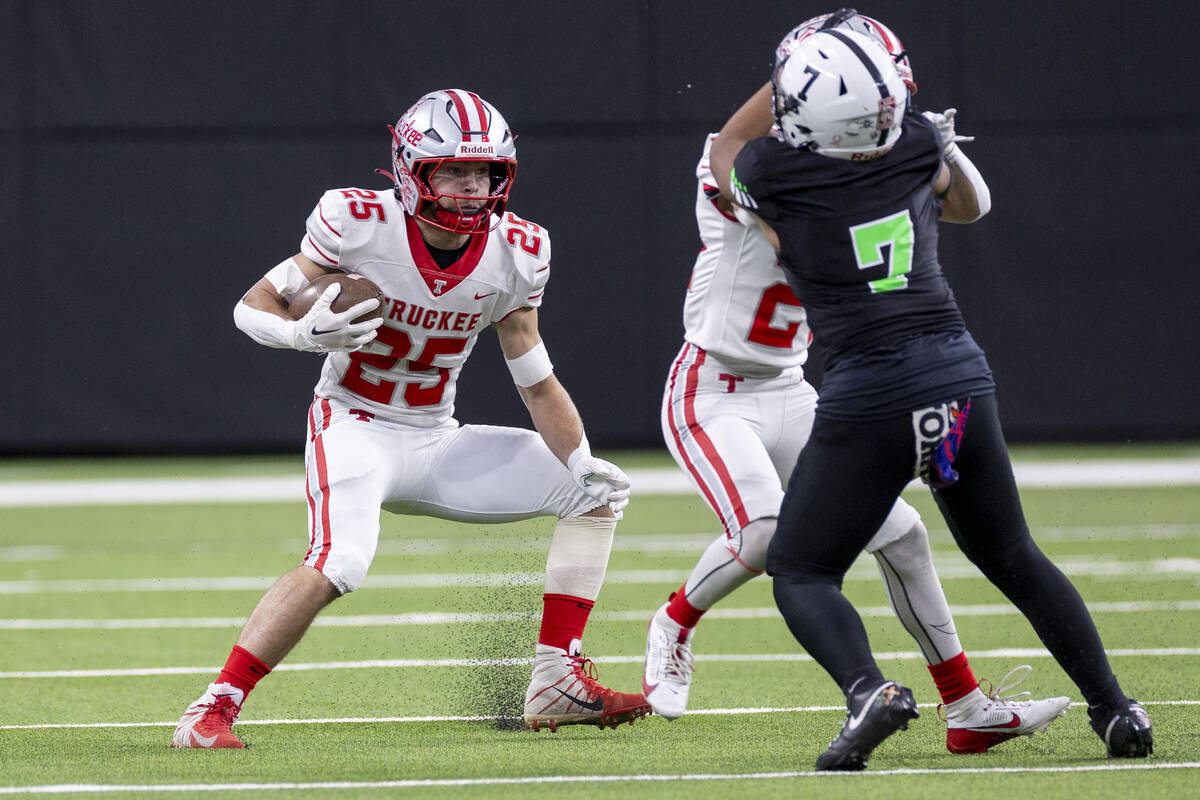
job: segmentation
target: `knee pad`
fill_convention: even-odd
[[[869,542],[866,550],[878,559],[882,557],[893,563],[917,563],[932,562],[927,530],[919,518],[903,535],[896,538],[877,548],[873,547]]]
[[[347,594],[361,587],[372,560],[364,554],[350,553],[342,553],[332,556],[323,566],[321,572],[334,586],[341,596]]]
[[[775,531],[777,519],[773,517],[764,517],[755,520],[744,527],[735,535],[730,538],[730,550],[740,562],[752,570],[760,572],[766,568],[768,548]]]

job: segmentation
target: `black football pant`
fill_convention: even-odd
[[[811,436],[791,476],[767,558],[776,602],[794,636],[846,691],[861,679],[882,680],[859,615],[841,593],[842,577],[883,522],[899,494],[913,477],[917,456],[911,415],[874,422],[850,422],[825,418],[818,412]],[[1089,612],[1074,586],[1034,543],[1024,518],[993,394],[973,397],[955,466],[960,478],[947,489],[934,490],[934,497],[957,543],[968,558],[1028,619],[1038,636],[1091,705],[1115,706],[1124,700]]]

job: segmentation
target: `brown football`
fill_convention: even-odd
[[[335,312],[343,311],[360,302],[373,298],[380,300],[377,308],[358,317],[353,322],[367,321],[382,315],[384,299],[383,293],[375,283],[360,275],[341,272],[335,272],[323,275],[311,281],[293,297],[288,307],[289,313],[296,319],[303,317],[317,300],[332,283],[339,283],[343,288],[332,304],[331,310]]]

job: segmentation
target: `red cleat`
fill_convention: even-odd
[[[536,651],[532,681],[527,691],[524,713],[524,727],[537,731],[545,726],[554,732],[560,725],[587,724],[614,728],[625,722],[631,723],[651,713],[651,708],[644,695],[621,693],[602,687],[596,682],[594,662],[581,655],[568,655],[565,650],[538,644]]]
[[[244,748],[245,744],[231,732],[232,725],[236,722],[244,697],[243,691],[227,683],[215,683],[210,685],[204,694],[186,709],[172,738],[171,747],[208,748]]]

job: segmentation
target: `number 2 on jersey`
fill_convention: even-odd
[[[900,212],[849,228],[857,263],[860,270],[876,267],[887,263],[889,267],[888,276],[868,282],[873,294],[906,288],[908,284],[907,273],[911,272],[914,237],[914,232],[909,210]],[[885,245],[890,248],[886,259],[883,250]]]
[[[397,382],[380,379],[376,384],[363,377],[362,366],[365,362],[383,372],[391,370],[399,361],[409,355],[412,348],[412,341],[404,331],[384,326],[379,328],[376,341],[388,348],[387,353],[354,351],[350,355],[350,363],[339,384],[369,400],[385,405],[390,403],[398,386]],[[405,383],[403,391],[404,402],[411,407],[433,406],[439,404],[450,375],[449,368],[432,366],[432,361],[439,355],[450,355],[462,352],[468,342],[467,338],[429,337],[417,359],[409,359],[408,372],[436,372],[438,382],[430,387],[417,382]]]

